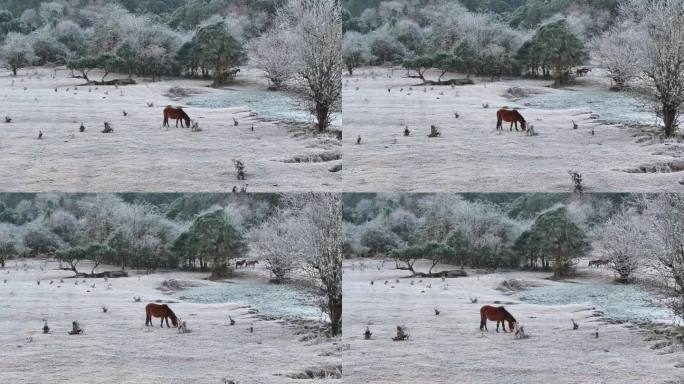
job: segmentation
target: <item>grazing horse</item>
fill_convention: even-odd
[[[598,268],[609,264],[609,261],[607,260],[602,260],[598,259],[600,260],[590,260],[588,264],[588,267],[593,267],[591,266]]]
[[[255,268],[256,264],[258,264],[258,260],[253,260],[249,261],[246,261],[246,267],[250,267]]]
[[[236,265],[235,267],[236,269],[243,268],[246,266],[247,262],[247,260],[243,260],[236,261]]]
[[[181,121],[181,127],[186,127],[190,127],[190,118],[184,111],[181,107],[177,107],[167,106],[163,112],[164,115],[163,126],[168,127],[169,125],[169,118],[176,120],[176,127],[178,127],[178,122]],[[183,124],[183,119],[185,122],[185,126]]]
[[[517,110],[510,110],[503,108],[497,111],[497,130],[503,130],[502,121],[511,122],[510,131],[512,131],[514,124],[516,131],[518,131],[518,127],[517,123],[520,122],[522,131],[526,131],[527,127],[526,121],[523,117]]]
[[[178,321],[176,316],[172,310],[165,304],[158,304],[150,303],[145,307],[146,315],[146,325],[152,325],[152,317],[161,317],[161,327],[163,328],[164,319],[166,322],[168,328],[169,326],[168,320],[170,317],[174,328],[178,326]]]
[[[504,332],[506,332],[506,329],[504,321],[508,321],[510,331],[514,331],[516,321],[514,317],[502,306],[497,307],[486,305],[481,307],[480,312],[481,317],[480,328],[481,332],[484,327],[484,330],[488,331],[486,323],[488,320],[497,322],[497,327],[496,331],[499,332],[499,323],[501,323]]]

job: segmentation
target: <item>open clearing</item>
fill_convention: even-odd
[[[378,269],[382,262],[373,260],[345,261],[343,288],[344,299],[344,341],[350,345],[343,355],[345,381],[353,383],[504,383],[682,383],[684,379],[684,349],[675,345],[655,349],[662,340],[651,332],[628,324],[612,324],[586,304],[554,305],[538,305],[519,301],[520,292],[503,292],[495,289],[505,280],[518,279],[533,285],[570,284],[546,280],[548,273],[524,272],[495,273],[448,279],[408,279],[409,272],[392,269],[392,261]],[[529,338],[516,340],[511,333],[495,333],[496,322],[488,322],[489,332],[479,332],[479,308],[485,304],[505,306],[524,328]],[[392,341],[398,325],[406,326],[410,335],[408,341]],[[373,334],[371,340],[364,340],[363,333],[367,325]],[[607,280],[609,276],[597,274],[588,279]],[[426,271],[430,264],[418,263],[418,270]],[[571,318],[579,323],[579,330],[572,330]],[[434,314],[435,307],[441,311],[439,317]],[[599,339],[593,335],[598,326]],[[363,271],[359,267],[362,262],[367,266]],[[477,298],[478,303],[471,303],[471,298]]]
[[[638,129],[603,123],[600,116],[592,118],[591,108],[553,110],[528,107],[524,98],[517,101],[504,97],[509,88],[518,87],[531,94],[542,92],[560,92],[547,87],[550,82],[533,80],[505,80],[493,83],[476,81],[476,85],[428,87],[416,86],[419,80],[406,78],[404,70],[392,70],[385,68],[365,68],[343,78],[344,143],[345,167],[343,174],[345,191],[450,192],[567,192],[573,189],[568,170],[582,173],[585,190],[595,192],[633,191],[637,192],[682,191],[684,146],[673,140],[662,141],[653,135]],[[523,132],[509,132],[509,124],[504,122],[504,132],[496,132],[496,111],[503,106],[517,108],[537,132],[538,136],[528,136]],[[574,88],[604,90],[608,87],[601,83],[598,70]],[[431,125],[439,126],[442,137],[427,138]],[[404,125],[411,130],[411,137],[403,137]],[[427,77],[435,80],[439,74],[431,73]],[[578,125],[578,130],[573,129],[573,119]],[[362,144],[355,144],[359,135]]]
[[[300,374],[307,369],[339,368],[341,362],[337,341],[315,336],[315,321],[301,322],[279,320],[265,321],[246,305],[234,303],[214,304],[199,304],[184,301],[157,289],[166,279],[175,279],[185,285],[227,284],[202,280],[207,274],[176,272],[133,275],[127,278],[108,279],[72,279],[73,273],[56,269],[58,263],[50,262],[46,264],[33,260],[12,260],[0,274],[0,348],[0,383],[44,383],[48,377],[50,383],[228,383],[230,379],[237,383],[294,383],[302,381],[286,376]],[[191,333],[179,334],[175,328],[159,328],[159,319],[155,318],[152,327],[145,327],[145,305],[156,300],[171,301],[170,308],[191,328]],[[265,279],[258,273],[251,272],[233,279],[233,283]],[[81,335],[67,335],[75,319],[86,332]],[[51,329],[49,334],[42,334],[44,318]],[[228,314],[237,322],[233,327],[229,325]],[[322,379],[317,382],[339,382],[333,379]],[[136,296],[142,297],[140,302],[133,301]],[[104,313],[101,306],[109,309]]]
[[[341,189],[341,175],[328,170],[341,164],[340,143],[329,135],[315,136],[301,128],[306,124],[266,121],[259,119],[258,111],[251,111],[247,107],[209,108],[185,104],[166,96],[171,87],[180,87],[192,93],[222,92],[207,86],[211,81],[199,80],[165,80],[158,82],[147,82],[137,79],[138,85],[120,86],[79,86],[86,81],[69,77],[69,71],[43,68],[30,68],[13,77],[7,72],[0,73],[0,189],[6,192],[58,191],[73,192],[149,191],[166,192],[223,192],[246,185],[249,192],[274,191],[332,191]],[[184,105],[186,112],[199,123],[200,132],[175,127],[175,122],[171,121],[171,128],[162,128],[163,108],[167,105]],[[266,91],[266,81],[258,70],[244,67],[233,90]],[[245,163],[246,181],[237,181],[233,158]],[[327,161],[311,162],[293,162],[292,158],[319,159],[322,153]],[[115,132],[107,134],[101,133],[105,121],[110,122]],[[85,132],[78,132],[82,122],[86,128]],[[5,115],[12,118],[12,123],[5,123]],[[113,73],[108,79],[124,77]],[[100,79],[94,70],[90,78]],[[44,136],[38,140],[40,130]]]

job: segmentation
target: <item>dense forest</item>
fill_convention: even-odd
[[[400,1],[364,2],[347,1],[343,17],[347,35],[345,60],[350,73],[359,65],[390,63],[403,64],[406,68],[417,71],[420,78],[426,69],[432,68],[481,76],[498,76],[525,73],[531,76],[555,77],[558,83],[568,82],[567,73],[569,68],[587,62],[587,44],[591,38],[608,28],[616,10],[617,1],[519,1],[471,1],[399,0]]]
[[[647,195],[601,194],[584,195],[540,194],[411,194],[345,195],[343,214],[345,230],[344,254],[348,257],[377,257],[394,261],[396,268],[407,270],[414,274],[426,272],[414,269],[416,261],[428,259],[433,264],[426,273],[430,276],[437,265],[446,264],[462,268],[549,270],[556,279],[573,276],[580,258],[602,260],[615,272],[616,281],[626,283],[637,281],[662,290],[676,314],[684,315],[684,243],[684,199],[678,195]]]

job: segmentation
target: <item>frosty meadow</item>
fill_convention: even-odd
[[[232,189],[256,191],[338,191],[341,187],[340,103],[341,78],[339,4],[334,0],[237,2],[230,0],[209,2],[197,1],[4,1],[0,1],[0,92],[3,135],[0,139],[3,166],[0,172],[0,188],[4,191],[168,191],[228,191]],[[183,110],[186,115],[181,124],[165,124],[164,111],[168,106]],[[270,100],[266,103],[254,103],[252,99]]]
[[[684,0],[0,0],[0,383],[184,383],[191,384],[352,383],[433,383],[684,384],[684,137],[681,128],[684,99]]]
[[[0,199],[0,333],[0,381],[7,383],[63,382],[104,383],[120,382],[239,383],[290,383],[315,378],[323,382],[338,382],[341,377],[341,255],[340,196],[335,194],[269,195],[250,194],[1,194]]]
[[[561,192],[572,191],[578,174],[584,190],[599,192],[632,191],[682,191],[681,111],[684,100],[684,19],[684,2],[677,0],[651,1],[612,0],[600,1],[399,1],[369,2],[349,0],[343,12],[345,34],[342,53],[347,70],[343,79],[343,105],[346,136],[344,182],[345,191],[464,192]],[[526,126],[498,129],[497,114],[500,110],[522,114]]]
[[[344,306],[344,341],[350,345],[343,353],[344,377],[351,382],[396,383],[432,382],[437,383],[549,383],[680,383],[684,373],[684,314],[683,277],[684,201],[682,195],[588,194],[582,196],[567,194],[344,194],[345,257],[343,286]]]

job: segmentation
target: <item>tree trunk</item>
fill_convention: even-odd
[[[12,66],[11,70],[12,69],[13,76],[16,77],[17,75],[17,67],[13,66]]]
[[[352,76],[353,76],[353,73],[354,69],[352,65],[348,65],[347,67],[349,75]]]
[[[340,296],[332,294],[328,298],[328,304],[329,314],[331,322],[331,336],[336,336],[341,334],[342,330],[342,301]]]
[[[662,107],[664,126],[665,124],[665,136],[670,137],[674,136],[676,130],[677,120],[676,122],[677,112],[677,107],[667,103],[663,103]]]
[[[329,124],[328,119],[330,110],[329,106],[319,102],[316,102],[316,110],[317,124],[319,132],[324,132],[327,128]]]

